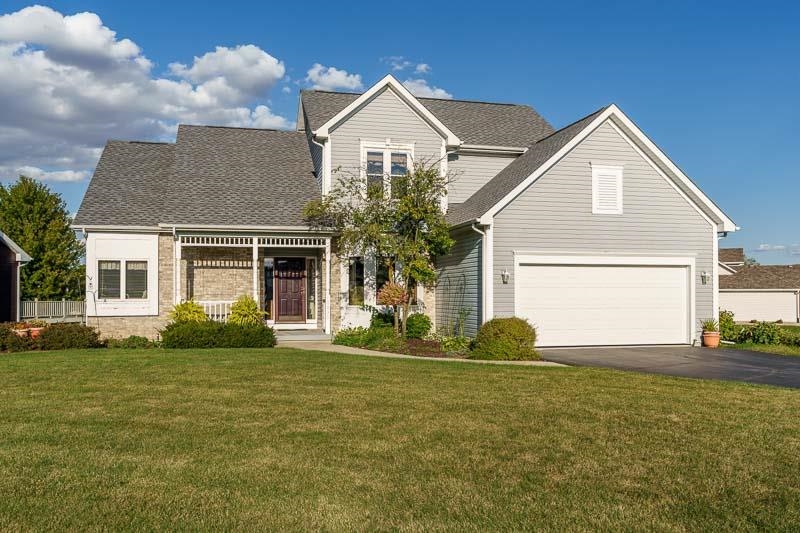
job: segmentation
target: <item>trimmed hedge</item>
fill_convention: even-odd
[[[515,317],[509,318],[495,318],[482,325],[478,332],[470,358],[489,360],[538,360],[541,356],[535,351],[536,331],[526,320]]]
[[[421,339],[426,337],[430,333],[432,326],[431,318],[421,313],[410,314],[406,320],[406,337],[410,339]]]
[[[276,340],[273,328],[263,325],[243,325],[206,321],[208,322],[186,322],[169,324],[161,333],[163,348],[172,348],[194,349],[201,348],[255,348],[272,347],[276,345]]]

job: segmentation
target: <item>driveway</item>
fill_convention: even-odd
[[[670,346],[668,347],[623,347],[542,349],[543,358],[550,361],[579,366],[592,366],[686,377],[740,381],[789,387],[800,388],[800,357],[775,355],[756,352],[728,349],[715,350],[699,348]]]

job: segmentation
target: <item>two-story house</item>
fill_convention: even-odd
[[[383,276],[369,252],[353,258],[338,255],[335,235],[311,230],[302,220],[302,207],[309,201],[327,194],[339,179],[392,179],[418,160],[435,161],[452,180],[443,204],[456,244],[449,255],[438,258],[439,280],[435,287],[419,288],[416,307],[431,316],[437,328],[474,335],[480,324],[495,316],[524,316],[538,328],[541,345],[690,344],[698,338],[698,321],[718,313],[718,238],[738,228],[616,105],[609,105],[557,131],[530,106],[415,97],[390,75],[362,94],[304,91],[300,95],[297,132],[202,126],[180,126],[175,143],[109,141],[104,150],[74,223],[86,236],[88,321],[106,336],[156,335],[173,304],[190,298],[199,301],[211,317],[223,320],[236,296],[252,293],[276,329],[332,330],[367,323]]]

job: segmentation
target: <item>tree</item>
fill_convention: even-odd
[[[389,187],[379,182],[366,187],[361,175],[343,175],[330,193],[323,199],[310,202],[304,209],[304,218],[312,227],[333,229],[337,234],[339,247],[342,253],[349,255],[371,253],[384,262],[390,282],[397,282],[406,292],[406,298],[392,298],[396,318],[398,305],[402,307],[404,317],[408,316],[410,302],[417,283],[430,288],[436,280],[435,258],[448,252],[454,243],[441,208],[441,201],[447,192],[447,177],[440,173],[437,162],[422,161],[414,164],[412,169],[404,176],[393,176]]]
[[[8,186],[0,185],[0,229],[32,256],[32,261],[21,270],[21,292],[24,299],[44,299],[81,298],[84,278],[84,268],[81,264],[84,247],[70,226],[71,222],[64,200],[42,183],[22,175],[17,182]]]

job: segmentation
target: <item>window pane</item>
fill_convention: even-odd
[[[120,299],[120,261],[98,261],[98,297],[102,299]]]
[[[367,175],[381,175],[384,173],[383,166],[383,152],[367,152]]]
[[[364,305],[364,265],[362,257],[351,257],[349,263],[349,280],[348,301],[349,305]]]
[[[408,155],[404,153],[391,153],[391,175],[396,176],[400,176],[405,175],[408,171]]]
[[[126,284],[125,295],[126,299],[142,299],[147,298],[147,261],[126,261]]]

